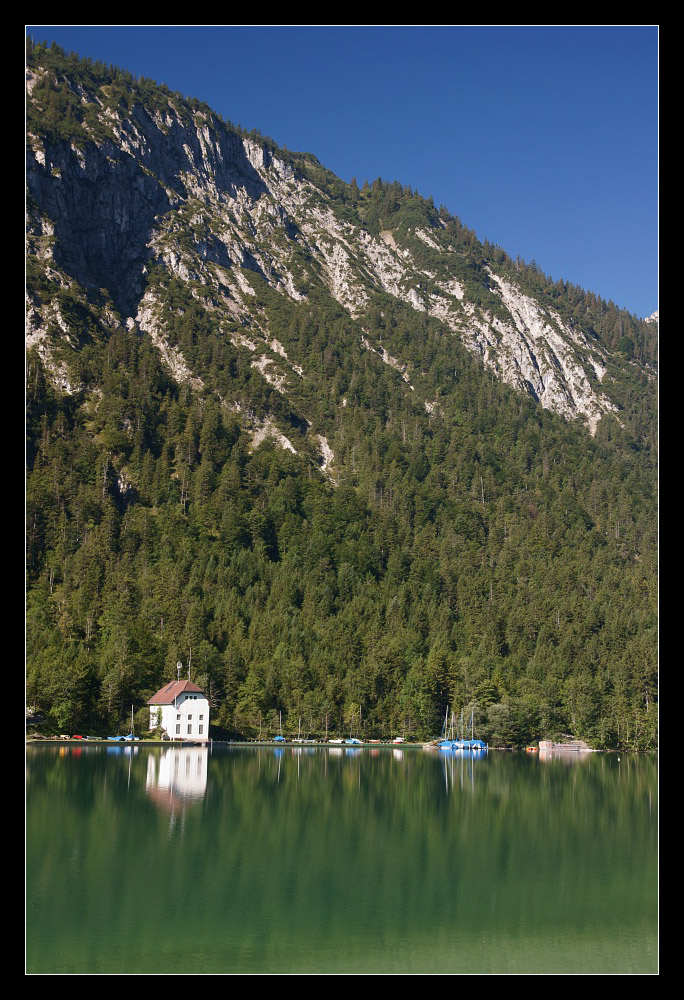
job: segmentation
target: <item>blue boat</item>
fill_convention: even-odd
[[[279,717],[279,735],[275,736],[274,739],[275,742],[285,742],[285,738],[282,734],[282,712],[280,712]]]
[[[134,728],[133,705],[131,707],[131,730],[127,735],[112,736],[106,737],[110,741],[114,741],[118,742],[123,741],[134,741],[138,740],[134,733]]]
[[[449,722],[449,710],[447,705],[447,709],[443,726],[442,737],[438,745],[439,749],[450,751],[463,748],[463,740],[456,738],[455,733],[455,722],[453,711]]]
[[[454,734],[454,717],[452,712],[450,727],[448,724],[448,707],[444,723],[442,738],[438,744],[438,749],[451,751],[458,750],[463,750],[480,751],[488,749],[487,744],[482,740],[472,738],[473,722],[473,715],[471,712],[471,739],[460,738],[456,738]],[[461,712],[461,731],[463,734],[463,715]]]
[[[448,717],[449,713],[449,706],[447,706],[440,742],[438,744],[438,749],[448,750],[452,750],[453,738],[453,712],[452,715],[451,727],[449,727]]]

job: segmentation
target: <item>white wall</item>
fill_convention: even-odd
[[[203,696],[183,693],[178,697],[176,705],[152,706],[150,718],[152,727],[157,712],[161,709],[161,726],[168,734],[171,739],[183,739],[197,741],[207,741],[209,737],[209,703]]]

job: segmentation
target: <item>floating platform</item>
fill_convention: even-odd
[[[592,752],[591,748],[585,742],[578,740],[571,740],[562,742],[546,741],[539,741],[539,752],[567,752],[571,753]]]

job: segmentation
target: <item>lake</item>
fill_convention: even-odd
[[[658,972],[657,761],[653,756],[586,754],[550,758],[496,751],[477,755],[410,748],[236,747],[189,748],[73,745],[27,746],[26,839],[26,973],[319,974],[654,974]]]

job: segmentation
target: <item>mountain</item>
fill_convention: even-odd
[[[360,714],[368,733],[387,729],[432,736],[448,704],[473,711],[490,739],[508,744],[567,730],[605,745],[652,746],[656,737],[655,478],[657,327],[480,240],[450,212],[398,182],[344,183],[309,154],[294,153],[223,120],[205,105],[117,69],[31,43],[27,59],[27,407],[28,696],[31,702],[61,727],[113,724],[189,660],[211,696],[224,731],[253,732],[280,716],[306,719],[311,731],[346,726]]]

